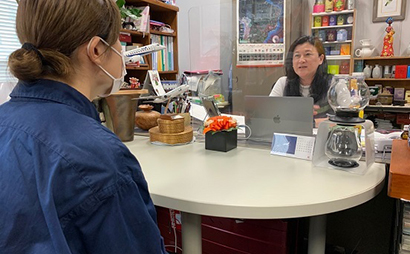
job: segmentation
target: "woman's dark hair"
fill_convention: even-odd
[[[310,87],[310,95],[314,100],[315,103],[324,98],[327,94],[328,86],[332,76],[327,73],[327,62],[323,45],[319,39],[311,36],[302,36],[293,42],[289,49],[285,62],[285,70],[287,78],[287,83],[285,87],[284,96],[301,96],[300,87],[300,78],[295,72],[293,68],[293,57],[294,51],[297,46],[305,43],[309,43],[315,47],[319,54],[324,56],[322,64],[318,66],[315,76]]]

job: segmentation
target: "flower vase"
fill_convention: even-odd
[[[214,132],[210,131],[205,134],[205,149],[210,150],[226,152],[231,150],[237,147],[237,130],[235,129],[236,130],[226,131],[220,131]]]

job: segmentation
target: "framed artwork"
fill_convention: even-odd
[[[285,48],[285,25],[284,21],[285,5],[285,0],[238,0],[237,3],[237,57],[237,67],[259,67],[282,66],[284,62]]]
[[[385,22],[388,17],[392,17],[394,21],[404,20],[405,18],[406,4],[406,0],[374,0],[373,13],[373,23],[378,22]]]

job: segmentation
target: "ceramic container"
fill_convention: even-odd
[[[363,71],[365,78],[370,78],[371,76],[372,71],[369,65],[367,63],[365,67],[363,70]]]
[[[377,63],[373,69],[372,74],[372,78],[374,78],[378,79],[382,77],[382,70],[380,65],[378,64]]]
[[[159,112],[152,110],[153,106],[143,104],[145,105],[140,105],[138,108],[142,111],[137,111],[135,114],[135,125],[139,128],[145,130],[149,130],[149,129],[158,125],[157,121],[161,114]]]

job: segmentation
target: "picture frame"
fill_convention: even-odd
[[[145,56],[142,56],[142,58],[140,62],[140,66],[143,67],[148,67],[148,60],[147,55],[143,55]]]
[[[380,22],[385,22],[388,17],[392,17],[394,21],[398,21],[403,20],[405,19],[406,5],[406,0],[374,0],[373,7],[373,23]]]

